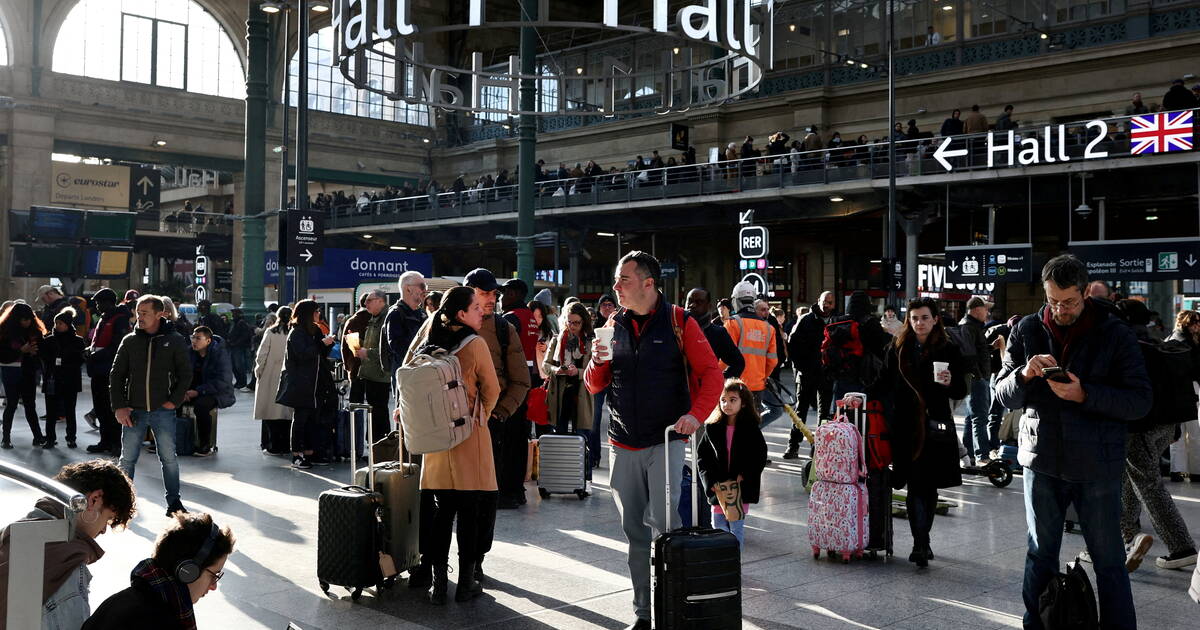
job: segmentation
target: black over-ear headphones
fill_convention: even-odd
[[[220,532],[214,521],[206,540],[194,558],[180,561],[175,568],[174,574],[177,580],[185,584],[191,584],[199,579],[204,569],[202,564],[208,557],[220,536]]]

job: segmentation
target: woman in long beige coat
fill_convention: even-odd
[[[480,594],[483,588],[474,576],[481,549],[490,548],[492,529],[485,505],[490,505],[493,516],[498,493],[490,432],[486,423],[499,398],[500,388],[489,348],[485,340],[476,334],[483,322],[483,309],[472,288],[456,287],[445,293],[437,312],[422,325],[410,347],[405,360],[406,365],[415,353],[428,343],[454,352],[459,360],[469,406],[476,424],[470,436],[451,450],[426,454],[423,461],[421,480],[422,506],[437,505],[432,520],[422,513],[422,523],[432,522],[429,531],[421,531],[423,553],[420,566],[413,573],[419,575],[432,571],[431,603],[444,604],[446,600],[448,563],[451,533],[457,516],[457,534],[459,566],[455,600],[462,603]]]
[[[290,407],[283,406],[275,402],[280,383],[280,379],[284,364],[286,341],[291,315],[291,308],[281,307],[276,314],[277,318],[275,323],[265,330],[256,356],[255,373],[257,384],[255,391],[254,418],[262,421],[273,420],[284,420],[290,423],[293,411]]]
[[[582,384],[582,376],[591,356],[591,342],[593,335],[591,320],[586,308],[582,303],[574,302],[568,306],[563,331],[551,339],[541,365],[542,370],[547,376],[547,403],[551,426],[555,427],[558,434],[571,434],[578,433],[586,436],[592,428],[594,411],[594,398]]]

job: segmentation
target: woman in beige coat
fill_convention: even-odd
[[[291,311],[290,307],[280,307],[276,314],[277,318],[274,324],[265,330],[256,356],[255,375],[257,381],[254,403],[254,417],[262,422],[262,449],[277,454],[289,453],[288,437],[293,410],[276,402],[286,351],[286,339],[290,327]]]
[[[479,505],[488,501],[495,506],[498,491],[491,439],[487,421],[499,398],[500,389],[490,350],[485,340],[475,334],[483,322],[483,307],[471,288],[455,287],[444,295],[438,310],[422,325],[409,349],[405,364],[426,344],[454,351],[459,361],[468,399],[476,424],[470,436],[451,450],[424,455],[421,477],[422,506],[437,504],[432,520],[422,513],[422,524],[429,524],[429,531],[422,531],[422,566],[415,571],[423,572],[432,566],[433,580],[430,599],[433,604],[444,604],[446,600],[448,563],[451,533],[457,516],[457,534],[459,566],[455,601],[468,601],[482,592],[482,587],[475,577],[475,569],[483,539],[490,543],[491,529],[485,526]]]
[[[564,331],[551,339],[546,351],[541,367],[548,380],[547,406],[549,411],[551,425],[556,427],[556,433],[565,435],[578,433],[586,437],[592,428],[594,409],[594,398],[582,384],[582,376],[591,356],[591,343],[593,331],[590,317],[585,306],[579,302],[573,302],[567,308]]]

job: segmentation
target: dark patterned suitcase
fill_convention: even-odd
[[[380,566],[380,553],[384,548],[384,504],[382,495],[369,488],[353,485],[321,492],[318,502],[317,574],[321,589],[327,593],[332,584],[351,590],[352,599],[357,600],[363,588],[381,585],[384,580]],[[350,412],[369,413],[370,405],[350,404]],[[352,482],[356,466],[351,463]],[[354,462],[353,446],[350,461]]]
[[[663,533],[654,540],[652,551],[654,626],[660,630],[684,629],[693,630],[723,630],[741,627],[740,549],[736,536],[726,531],[700,527],[688,527]],[[692,522],[697,523],[699,498],[695,490],[698,484],[692,484]],[[666,486],[666,513],[672,513],[672,491],[668,466]],[[693,471],[697,469],[695,442],[693,438],[691,446]],[[667,441],[672,429],[668,428],[665,433]]]

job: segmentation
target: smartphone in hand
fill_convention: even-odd
[[[1061,383],[1070,383],[1071,380],[1064,368],[1056,366],[1042,368],[1045,378]]]

